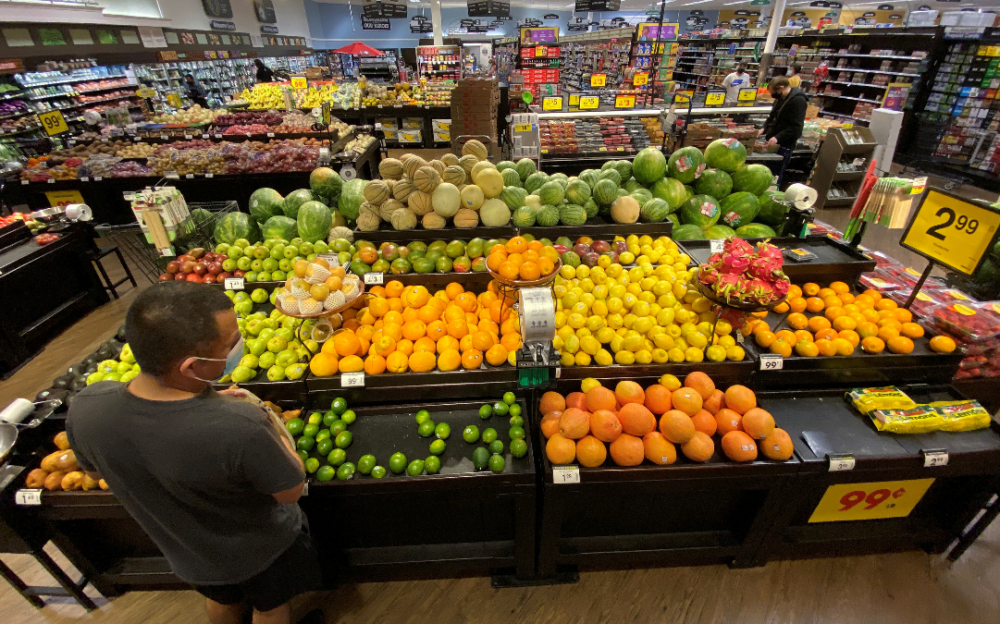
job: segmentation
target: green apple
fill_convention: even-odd
[[[306,255],[306,259],[310,262],[311,262],[316,259],[317,255],[317,254],[314,253]]]
[[[287,317],[281,320],[281,326],[285,328],[290,328],[294,327],[299,319],[292,317]]]
[[[318,253],[315,249],[313,243],[308,242],[304,242],[299,245],[299,254],[306,255],[306,256],[313,253]]]
[[[236,260],[236,264],[238,269],[246,272],[250,270],[253,262],[249,257],[243,256]]]
[[[235,295],[234,291],[227,290],[223,292],[231,301],[234,300]]]
[[[232,381],[236,383],[241,383],[249,381],[254,378],[255,374],[256,374],[254,370],[248,367],[240,365],[234,369],[231,375]]]
[[[266,328],[263,322],[257,319],[251,319],[246,324],[246,330],[250,335],[255,336],[259,336],[262,330]]]
[[[278,261],[279,269],[286,272],[292,269],[292,260],[287,258],[283,258]]]
[[[89,374],[86,380],[87,386],[97,382],[105,380],[104,379],[105,374],[101,372],[96,372]]]
[[[240,332],[244,334],[245,336],[246,330],[247,320],[242,318],[238,318],[237,322]]]
[[[119,381],[122,383],[126,383],[137,377],[139,375],[139,371],[132,370],[127,372],[122,375]]]
[[[258,356],[262,355],[266,350],[266,340],[261,339],[253,339],[247,342],[251,354]]]
[[[313,244],[312,253],[323,254],[328,253],[330,249],[328,244],[324,240],[320,240]],[[300,253],[302,252],[301,245],[300,247]]]
[[[301,378],[304,374],[307,368],[306,363],[295,363],[288,366],[285,370],[286,377],[291,380],[296,380]]]
[[[259,259],[256,259],[251,262],[250,270],[260,273],[263,269],[263,260]]]
[[[221,243],[216,246],[215,251],[216,254],[228,255],[228,252],[230,248],[230,245],[225,243]]]
[[[270,253],[271,258],[276,260],[284,257],[285,245],[281,243],[278,243],[271,248]]]
[[[278,267],[278,261],[273,258],[265,258],[262,262],[262,267],[264,271],[271,272],[275,271]]]
[[[135,364],[136,360],[129,344],[126,343],[123,348],[120,354],[119,359],[123,362],[127,362],[131,364]]]
[[[278,353],[286,349],[288,345],[288,341],[286,338],[276,335],[267,341],[267,350],[273,352]]]
[[[258,367],[262,369],[268,369],[272,367],[275,363],[276,359],[276,354],[266,350],[263,354],[261,354],[258,360]]]
[[[282,367],[283,369],[298,361],[298,356],[292,351],[286,350],[278,353],[275,362],[276,365]]]
[[[303,346],[310,352],[313,353],[318,353],[321,347],[317,341],[308,338]]]
[[[239,238],[234,241],[233,245],[239,247],[245,247],[250,245],[250,242],[245,238]]]
[[[250,296],[252,301],[258,303],[262,303],[268,300],[268,293],[265,289],[261,288],[257,288],[252,292]]]
[[[300,237],[295,237],[288,243],[295,246],[296,246],[300,245],[303,241],[304,240]]]
[[[244,249],[234,246],[229,248],[227,255],[229,259],[238,260],[244,257]]]
[[[272,281],[273,278],[271,273],[267,271],[262,271],[258,273],[258,281]]]
[[[254,249],[253,255],[255,259],[259,259],[261,260],[269,256],[270,252],[269,248],[265,246],[259,246]]]
[[[245,301],[249,299],[249,294],[244,291],[240,291],[235,294],[234,298],[234,302],[240,302]]]
[[[284,338],[287,348],[287,342],[291,342],[295,339],[295,335],[293,330],[289,328],[285,327],[281,327],[275,331],[275,335]]]
[[[239,365],[254,369],[258,368],[259,364],[258,356],[251,353],[243,356],[240,361]]]
[[[299,356],[299,361],[309,362],[311,355],[304,347],[300,347],[295,350],[298,356]]]
[[[230,259],[228,258],[222,262],[222,267],[223,271],[229,272],[233,272],[238,268],[236,260]]]
[[[240,316],[244,316],[248,315],[252,313],[253,305],[252,301],[247,300],[235,303],[234,308],[235,312]]]
[[[271,304],[274,305],[276,304],[278,289],[274,289],[269,296],[268,299]]]
[[[299,249],[293,245],[289,245],[284,248],[283,253],[283,258],[289,260],[293,258],[299,254]]]
[[[267,372],[267,376],[268,380],[274,382],[279,381],[283,381],[285,378],[285,369],[278,365],[274,365],[269,368]]]
[[[272,272],[272,281],[284,281],[287,277],[287,273],[282,270],[277,270]]]
[[[264,312],[260,311],[258,311],[249,316],[251,317],[249,318],[261,320],[266,320],[267,316]]]
[[[262,320],[264,321],[266,327],[272,330],[276,330],[280,325],[279,321],[274,318],[266,318]]]
[[[105,381],[120,381],[122,374],[116,371],[111,373],[106,374],[104,378]]]
[[[260,321],[262,329],[260,329],[258,335],[260,339],[266,343],[269,340],[275,335],[275,330],[267,326],[266,321]]]

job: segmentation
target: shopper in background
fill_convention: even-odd
[[[209,108],[207,97],[207,92],[205,88],[191,73],[187,73],[184,77],[187,96],[194,104],[197,104],[203,108]]]
[[[722,83],[723,87],[727,90],[726,102],[737,102],[740,88],[747,88],[751,86],[749,74],[746,73],[746,65],[742,62],[737,64],[736,69],[725,77]]]
[[[798,88],[790,86],[789,77],[780,76],[772,79],[767,87],[774,98],[772,109],[764,126],[759,135],[764,136],[770,146],[776,144],[783,148],[790,150],[794,149],[796,142],[802,134],[808,102],[807,96]]]
[[[88,472],[99,471],[123,506],[160,548],[175,574],[207,598],[208,617],[213,624],[239,624],[245,602],[254,608],[254,624],[287,624],[290,620],[289,599],[314,588],[321,574],[304,516],[297,503],[303,491],[305,473],[301,459],[265,409],[212,390],[212,382],[233,370],[243,356],[243,341],[232,302],[220,291],[191,283],[172,282],[148,289],[138,296],[126,315],[126,337],[142,372],[130,383],[100,382],[89,386],[74,397],[65,428],[79,464]]]
[[[794,88],[801,87],[801,78],[800,74],[801,70],[801,64],[795,63],[789,67],[787,74],[790,86]]]
[[[274,81],[274,73],[264,64],[262,60],[258,58],[259,59],[254,59],[254,63],[257,68],[256,79],[258,83],[269,83]]]

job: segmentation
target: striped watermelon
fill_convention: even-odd
[[[588,169],[580,173],[579,178],[581,180],[588,184],[588,185],[592,190],[600,178],[600,170]]]
[[[616,186],[620,186],[622,181],[622,177],[618,170],[611,168],[601,170],[599,175],[599,179],[603,180],[608,179],[612,180]]]
[[[731,176],[722,170],[709,168],[705,170],[695,183],[694,186],[697,193],[708,195],[720,200],[730,194],[733,185]]]
[[[585,182],[578,179],[568,184],[565,195],[567,200],[572,203],[581,204],[585,203],[591,196],[591,187]]]
[[[585,224],[588,217],[588,214],[582,206],[577,204],[566,204],[559,209],[559,219],[562,224],[567,225],[581,225]],[[594,204],[595,212],[596,215],[596,204]]]
[[[633,176],[627,180],[623,186],[629,193],[633,192],[640,189],[645,188],[642,184],[637,181]]]
[[[529,227],[535,224],[536,219],[534,211],[530,208],[526,206],[522,206],[513,211],[511,218],[512,224],[516,227]]]
[[[748,192],[736,192],[722,199],[719,203],[721,214],[719,222],[733,228],[738,228],[753,221],[757,215],[759,208],[758,200],[754,195]]]
[[[522,181],[514,168],[509,168],[501,171],[503,182],[505,186],[522,187]]]
[[[698,148],[692,147],[685,147],[677,150],[669,157],[667,164],[667,174],[671,177],[675,178],[686,184],[691,184],[700,176],[706,165],[704,157],[702,153]]]
[[[771,185],[773,181],[773,175],[771,171],[767,166],[759,164],[751,164],[739,167],[736,171],[732,173],[733,187],[733,191],[745,191],[751,193],[756,196],[763,194]]]
[[[529,176],[537,171],[535,163],[533,160],[527,158],[523,158],[516,163],[515,168],[522,182],[528,178]]]
[[[544,204],[535,214],[535,221],[538,226],[547,227],[558,225],[560,220],[560,212],[554,205],[548,204]]]
[[[610,206],[618,198],[618,187],[616,183],[609,179],[601,179],[593,188],[593,192],[592,196],[596,203],[602,206]],[[617,175],[617,171],[613,172]]]
[[[642,150],[637,154],[633,161],[632,168],[632,173],[635,177],[637,181],[643,184],[652,184],[665,177],[667,164],[666,159],[662,152],[658,148],[650,147]]]
[[[528,193],[526,190],[520,187],[510,186],[505,186],[499,198],[502,201],[512,210],[524,205],[524,200]]]
[[[509,169],[515,169],[516,165],[511,161],[502,161],[496,164],[496,169],[502,172]]]
[[[530,193],[534,193],[538,189],[548,180],[547,174],[541,172],[537,172],[532,174],[525,179],[523,184],[525,189]]]
[[[565,192],[563,187],[558,180],[549,180],[539,188],[536,192],[543,204],[549,204],[554,205],[559,203],[565,198]]]
[[[597,216],[599,208],[593,198],[589,198],[582,206],[585,212],[585,215],[587,219]]]
[[[670,212],[670,208],[665,200],[657,198],[651,198],[642,204],[640,211],[640,220],[643,222],[661,222],[665,220]]]
[[[652,192],[647,189],[642,188],[637,190],[628,193],[641,205],[653,198]]]

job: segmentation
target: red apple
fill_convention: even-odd
[[[178,256],[177,259],[179,261],[183,264],[183,263],[188,261],[192,262],[196,262],[197,260],[195,257],[188,254],[185,254]]]
[[[237,270],[233,272],[233,277],[241,278],[244,277],[246,272],[242,270],[237,269]]]
[[[169,272],[165,272],[160,274],[158,278],[158,282],[170,281],[174,281],[174,274]]]
[[[189,274],[189,273],[180,272],[180,273],[175,274],[174,278],[176,282],[177,281],[186,281],[186,279]]]
[[[193,272],[195,267],[195,263],[191,260],[187,260],[182,262],[181,261],[180,272],[183,273],[189,273]]]
[[[166,268],[166,272],[173,274],[180,272],[181,264],[178,260],[174,260],[167,263]]]
[[[202,279],[202,283],[215,283],[217,280],[217,276],[211,273],[207,273]]]
[[[225,279],[233,277],[233,274],[229,272],[224,271],[216,276],[216,281],[222,283]]]
[[[202,280],[201,276],[196,273],[191,273],[187,275],[186,281],[191,282],[200,283],[203,281]]]
[[[198,274],[200,276],[204,276],[207,272],[207,268],[204,264],[199,262],[200,263],[195,264],[193,269],[194,273]]]
[[[214,275],[219,275],[222,271],[222,264],[218,262],[211,262],[207,267],[208,273]]]

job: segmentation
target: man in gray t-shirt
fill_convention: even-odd
[[[298,502],[305,481],[302,461],[262,408],[213,391],[210,382],[231,371],[243,355],[243,343],[231,301],[220,291],[203,285],[176,282],[156,285],[143,292],[132,305],[126,319],[126,336],[142,372],[130,383],[102,382],[90,386],[73,397],[67,420],[67,435],[83,469],[101,473],[120,502],[163,552],[175,574],[206,596],[209,619],[215,624],[239,623],[244,601],[254,606],[254,623],[286,623],[290,620],[289,599],[311,588],[321,575]]]

